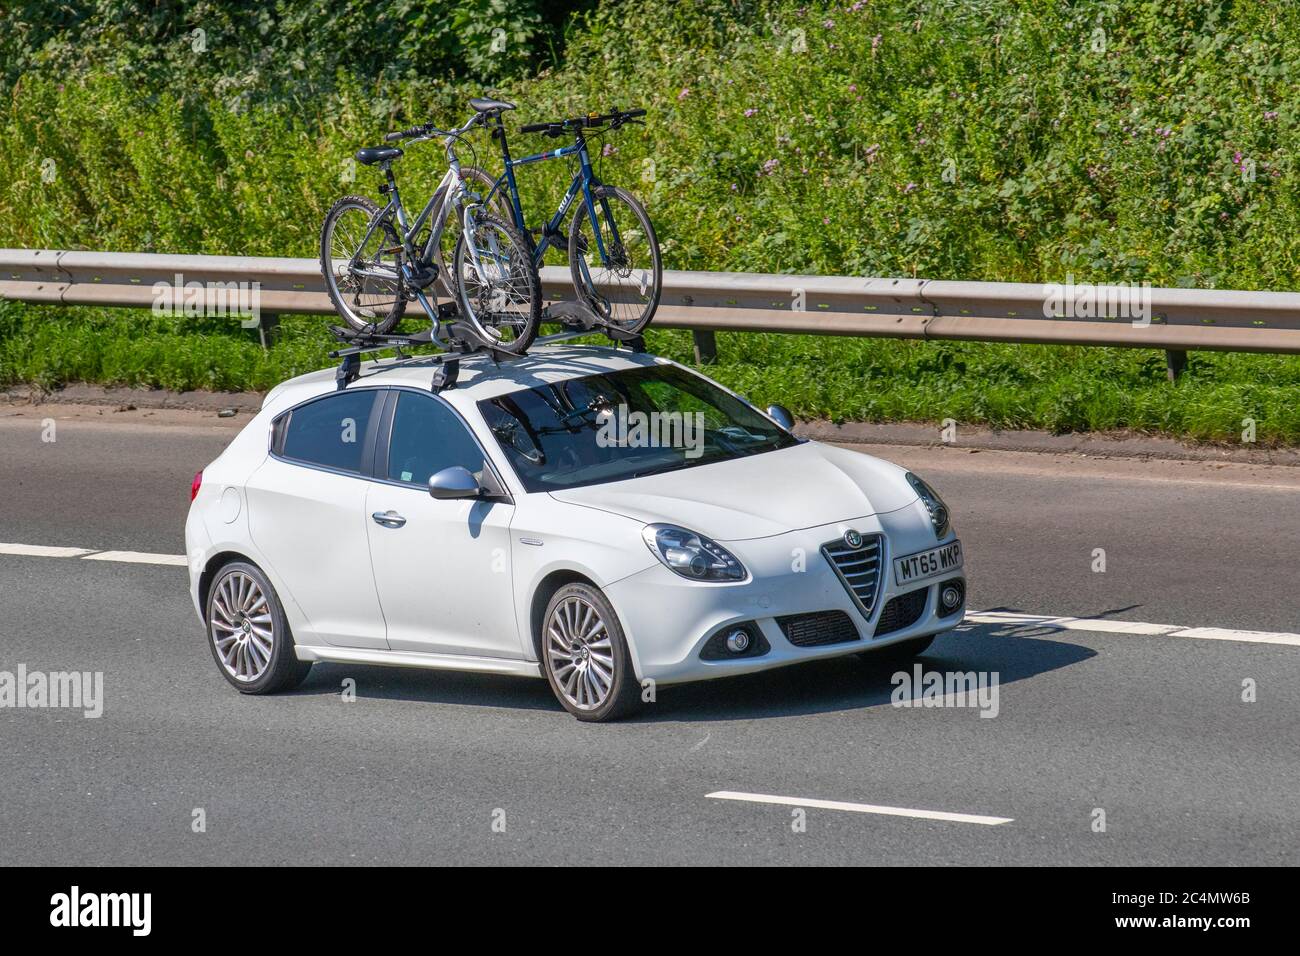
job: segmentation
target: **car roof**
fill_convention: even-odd
[[[481,400],[516,391],[599,373],[672,363],[657,356],[608,347],[563,344],[537,346],[521,357],[497,363],[484,351],[461,356],[456,386],[438,393],[455,406],[469,406]],[[348,390],[377,386],[393,387],[402,386],[428,391],[436,365],[431,356],[416,356],[401,360],[390,358],[361,362],[359,377],[348,386]],[[295,377],[273,388],[264,399],[263,408],[288,408],[314,397],[336,391],[336,366]]]

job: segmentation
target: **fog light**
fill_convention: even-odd
[[[737,629],[729,634],[726,639],[725,644],[728,650],[734,653],[742,653],[749,647],[750,641],[749,635],[745,630]]]
[[[952,582],[942,586],[939,593],[940,615],[947,616],[957,611],[964,602],[964,588],[960,582]]]

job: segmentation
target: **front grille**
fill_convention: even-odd
[[[800,647],[814,647],[859,640],[859,634],[850,617],[845,612],[836,610],[806,614],[777,617],[776,620],[786,638],[793,644]]]
[[[882,576],[883,536],[878,534],[863,535],[862,547],[852,549],[841,539],[824,544],[821,550],[849,592],[865,618],[870,619],[874,610]]]
[[[885,604],[875,630],[874,637],[879,637],[908,627],[915,623],[924,614],[930,588],[924,587],[893,598]]]

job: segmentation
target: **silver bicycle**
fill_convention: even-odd
[[[363,165],[378,167],[386,179],[379,192],[388,198],[383,208],[366,196],[346,196],[334,203],[324,221],[321,236],[321,266],[330,299],[341,318],[359,335],[388,334],[403,316],[408,301],[417,301],[430,319],[433,341],[441,346],[439,313],[428,291],[435,286],[457,305],[462,323],[452,322],[452,338],[463,323],[484,346],[515,354],[523,354],[537,335],[542,306],[539,276],[527,243],[516,228],[484,205],[472,187],[492,179],[478,169],[461,166],[454,147],[462,137],[484,121],[486,114],[477,108],[474,116],[458,129],[444,130],[428,124],[385,135],[385,142],[419,142],[437,138],[443,139],[449,170],[414,222],[407,214],[391,165],[405,153],[396,145],[361,149],[354,158]],[[451,256],[443,254],[451,234],[456,236]]]

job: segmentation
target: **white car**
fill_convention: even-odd
[[[340,388],[333,368],[290,380],[268,393],[262,410],[195,480],[185,533],[191,592],[219,670],[242,693],[265,693],[296,686],[315,661],[437,668],[545,677],[562,705],[580,720],[606,720],[654,697],[655,685],[721,677],[863,651],[913,655],[961,621],[966,598],[962,551],[941,498],[919,478],[881,459],[792,436],[788,412],[774,405],[765,413],[707,378],[663,358],[611,348],[551,345],[497,366],[482,353],[461,358],[458,382],[434,391],[435,365],[426,358],[362,363],[360,378]]]

